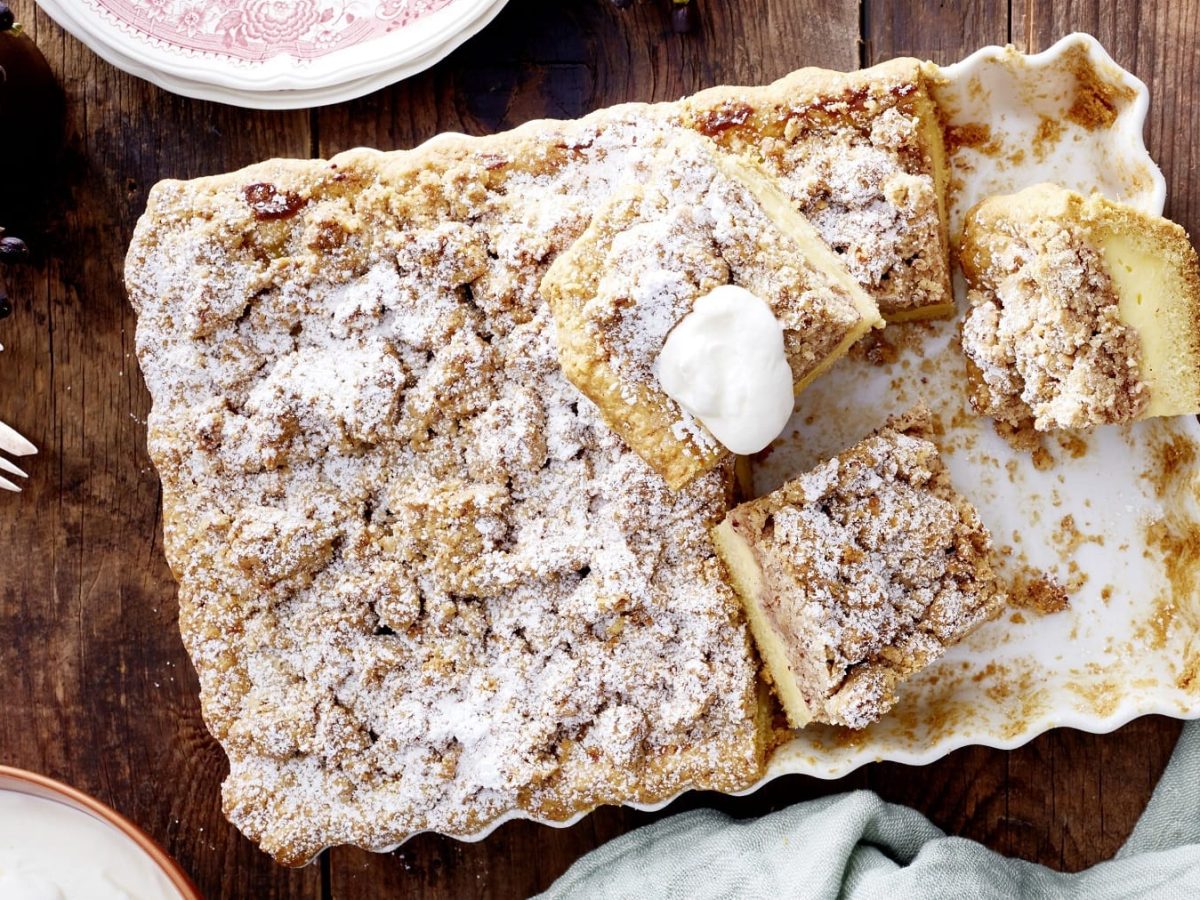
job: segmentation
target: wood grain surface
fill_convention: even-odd
[[[875,764],[833,783],[797,776],[777,780],[749,798],[692,793],[656,815],[608,807],[563,830],[513,821],[475,845],[424,834],[389,856],[338,848],[303,870],[280,869],[223,820],[218,794],[227,763],[200,721],[196,680],[177,633],[175,588],[161,551],[158,480],[146,456],[144,420],[150,403],[133,358],[134,318],[120,285],[124,248],[155,180],[223,171],[271,156],[328,155],[354,145],[407,148],[445,129],[484,134],[542,116],[573,116],[619,101],[669,99],[717,83],[767,81],[803,64],[850,68],[905,53],[950,62],[985,44],[1011,42],[1022,49],[1039,50],[1071,30],[1091,30],[1117,59],[1149,83],[1154,101],[1146,137],[1171,186],[1168,211],[1193,233],[1200,224],[1200,190],[1191,187],[1200,129],[1192,115],[1200,40],[1200,3],[1190,0],[1147,2],[859,2],[808,0],[700,0],[701,28],[688,36],[670,34],[662,7],[649,2],[620,13],[605,0],[514,0],[489,29],[425,74],[357,101],[309,112],[253,112],[175,97],[112,68],[64,33],[28,0],[12,3],[64,85],[68,103],[68,146],[56,180],[47,185],[35,265],[8,272],[16,314],[0,326],[0,415],[42,447],[23,495],[0,497],[0,761],[65,779],[130,816],[164,844],[211,898],[519,897],[543,889],[583,853],[618,834],[671,812],[703,805],[748,817],[827,793],[865,787],[920,809],[944,830],[1058,869],[1078,870],[1111,856],[1128,834],[1169,755],[1181,726],[1162,717],[1138,720],[1108,736],[1054,731],[1013,752],[969,747],[925,768]]]

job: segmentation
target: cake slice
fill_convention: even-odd
[[[1018,428],[1029,422],[1037,429],[1079,428],[1200,412],[1200,262],[1184,230],[1177,224],[1095,195],[1089,197],[1045,183],[1009,196],[986,198],[967,215],[960,258],[969,287],[970,308],[963,325],[963,346],[968,362],[972,403],[979,412]]]
[[[862,442],[770,494],[734,508],[714,531],[715,543],[744,606],[766,670],[792,727],[800,728],[813,721],[862,728],[886,713],[896,702],[896,687],[1000,610],[1006,599],[991,566],[991,538],[973,506],[954,490],[932,441],[929,412],[920,409],[893,419]]]
[[[902,57],[848,75],[807,67],[763,88],[715,88],[681,101],[681,120],[768,173],[840,257],[889,322],[952,316],[955,308],[950,282],[946,206],[949,171],[940,118],[929,87],[940,77],[934,64]]]
[[[619,191],[594,217],[588,229],[550,268],[540,288],[554,312],[560,360],[567,377],[597,405],[607,424],[676,489],[714,466],[728,452],[700,422],[663,390],[654,367],[668,335],[700,299],[722,285],[738,285],[767,303],[783,330],[784,350],[797,393],[871,328],[883,324],[876,306],[829,247],[764,174],[723,153],[704,137],[683,133],[654,159],[646,178]]]

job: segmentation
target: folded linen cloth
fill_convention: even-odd
[[[1170,762],[1131,836],[1113,859],[1076,874],[1059,873],[1037,864],[1002,856],[973,841],[947,835],[916,811],[884,802],[868,790],[808,801],[755,820],[738,821],[714,810],[697,810],[664,819],[615,839],[577,861],[542,898],[764,898],[887,898],[1085,898],[1200,897],[1200,723],[1187,724]]]

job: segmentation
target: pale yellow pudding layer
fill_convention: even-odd
[[[804,698],[788,660],[788,650],[782,638],[772,626],[765,612],[763,598],[765,587],[761,569],[749,542],[735,530],[727,518],[713,530],[714,543],[725,565],[732,584],[741,597],[754,640],[764,661],[763,673],[766,680],[773,685],[790,725],[794,728],[802,728],[812,720],[812,714]]]
[[[1141,418],[1190,414],[1200,411],[1200,328],[1197,317],[1200,310],[1200,275],[1196,254],[1182,228],[1168,220],[1138,215],[1128,229],[1101,230],[1096,237],[1118,296],[1118,317],[1137,332],[1141,342],[1141,377],[1148,387],[1151,398]]]
[[[1088,197],[1049,184],[1035,186],[1010,196],[987,198],[967,215],[961,258],[971,304],[964,326],[964,350],[971,366],[973,398],[980,412],[1016,424],[1020,418],[1032,419],[1037,429],[1092,426],[1152,417],[1200,412],[1200,261],[1185,232],[1179,225],[1096,195]]]
[[[950,166],[945,147],[941,116],[931,96],[926,92],[918,92],[914,98],[914,116],[917,122],[917,144],[925,149],[929,174],[933,182],[939,227],[938,234],[944,271],[939,277],[949,280],[949,250],[948,219],[946,203],[950,179]],[[881,302],[880,307],[885,319],[890,323],[954,317],[956,309],[953,293],[948,289],[939,301],[920,305],[903,305]],[[933,63],[923,63],[922,68],[925,81],[940,78]],[[894,192],[893,197],[898,198],[907,192]]]

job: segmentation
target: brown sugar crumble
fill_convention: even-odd
[[[1009,588],[1010,601],[1012,605],[1046,615],[1062,612],[1069,608],[1070,598],[1068,591],[1052,574],[1023,565],[1015,575]]]
[[[1172,597],[1195,597],[1200,584],[1200,523],[1191,520],[1166,517],[1149,522],[1143,527],[1148,550],[1156,553],[1163,563]]]
[[[1015,451],[1029,455],[1034,468],[1039,471],[1048,471],[1056,466],[1056,460],[1045,444],[1045,435],[1035,429],[1031,418],[1024,418],[1014,423],[997,418],[993,422],[993,432]],[[1010,464],[1014,467],[1010,474],[1010,478],[1016,467],[1015,461]]]
[[[896,419],[854,447],[768,495],[735,508],[716,531],[717,544],[749,615],[752,631],[790,721],[798,728],[810,720],[861,728],[885,714],[896,701],[895,689],[904,679],[927,666],[978,625],[1000,613],[1005,596],[991,568],[992,541],[973,507],[954,490],[933,442],[930,415],[924,409]]]
[[[149,449],[162,479],[165,552],[180,583],[180,630],[198,672],[205,721],[230,758],[222,799],[230,821],[282,862],[301,864],[332,843],[384,849],[422,830],[469,836],[513,811],[557,821],[602,803],[659,801],[688,787],[741,790],[760,776],[770,732],[761,719],[754,657],[742,617],[713,551],[709,528],[728,508],[733,467],[723,464],[676,494],[609,430],[558,367],[553,318],[537,288],[549,265],[583,232],[595,211],[679,128],[715,128],[726,149],[766,169],[879,302],[916,315],[949,305],[939,135],[920,62],[900,59],[857,74],[805,70],[764,88],[717,88],[675,104],[622,106],[575,122],[533,122],[512,133],[478,138],[444,135],[411,152],[350,151],[333,162],[278,160],[224,176],[156,185],[130,247],[125,278],[138,318],[138,356],[155,405],[149,421]]]
[[[1152,450],[1153,456],[1150,469],[1141,475],[1150,482],[1158,498],[1162,498],[1181,488],[1180,480],[1194,476],[1197,457],[1197,448],[1195,443],[1184,434],[1172,434],[1164,440],[1156,442]]]
[[[949,126],[945,129],[945,139],[947,152],[952,155],[961,148],[974,148],[987,155],[994,155],[1000,152],[1000,142],[992,136],[990,126],[985,123],[968,123],[963,125]]]
[[[856,357],[860,356],[876,366],[882,367],[894,364],[900,357],[899,349],[882,330],[871,332],[851,348],[851,356]]]
[[[1062,123],[1055,119],[1043,115],[1039,117],[1039,123],[1032,142],[1032,148],[1035,159],[1040,162],[1052,151],[1057,143],[1061,140],[1063,133]]]
[[[1078,47],[1069,51],[1069,68],[1074,76],[1075,94],[1067,113],[1068,120],[1090,131],[1112,127],[1119,113],[1118,106],[1133,101],[1136,95],[1132,88],[1113,79],[1106,78],[1090,61],[1084,48]]]
[[[1010,197],[988,198],[970,212],[964,228],[961,260],[968,283],[969,310],[962,327],[962,344],[969,363],[972,403],[979,412],[1019,429],[1030,419],[1035,429],[1080,428],[1135,419],[1148,407],[1150,396],[1140,374],[1141,346],[1137,333],[1120,320],[1116,291],[1098,250],[1089,243],[1084,228],[1071,217],[1070,193],[1048,186],[1037,186]]]
[[[1088,454],[1089,444],[1085,437],[1075,433],[1064,431],[1056,433],[1056,440],[1062,450],[1072,459],[1081,459]]]
[[[1067,514],[1061,518],[1052,535],[1052,539],[1063,556],[1069,556],[1073,554],[1082,546],[1089,543],[1104,546],[1104,536],[1097,534],[1087,534],[1079,528],[1073,514]]]

